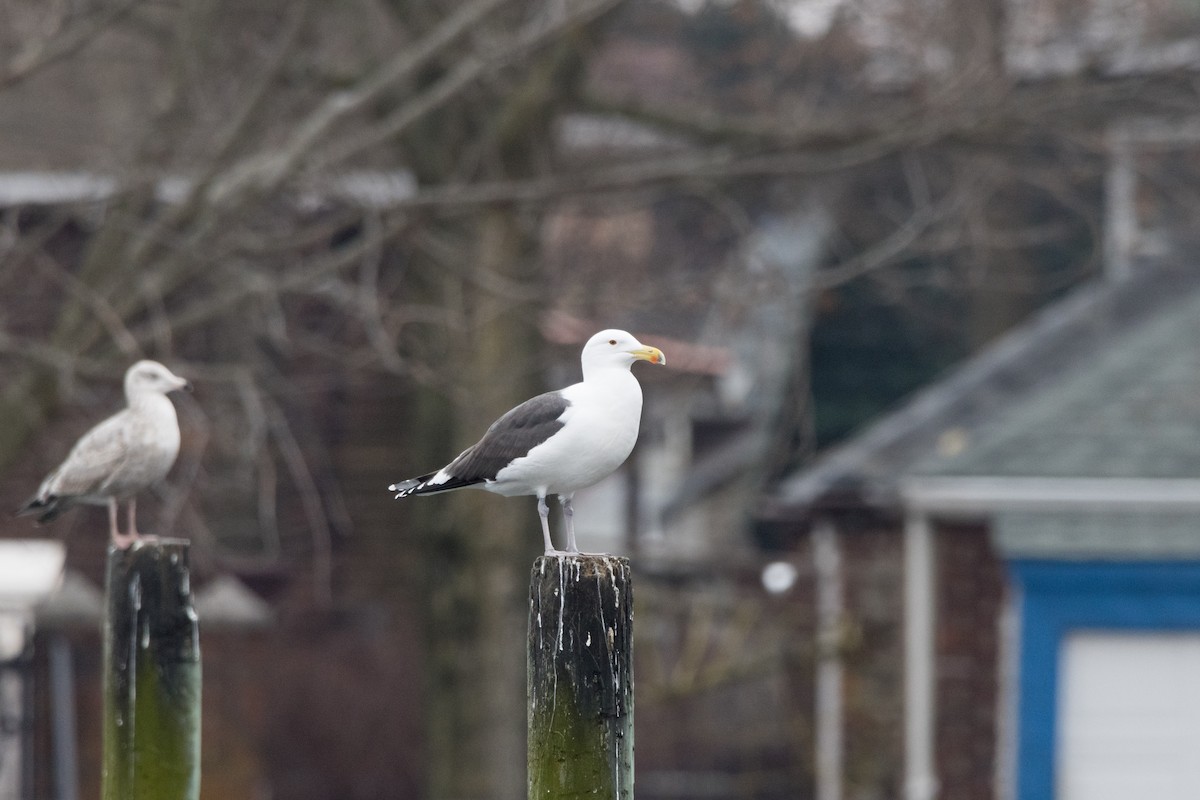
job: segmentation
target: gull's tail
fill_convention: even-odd
[[[68,506],[64,499],[54,495],[43,497],[38,494],[31,498],[21,507],[14,512],[14,516],[21,516],[38,514],[38,523],[48,522],[58,516],[66,510]]]
[[[487,482],[484,478],[478,477],[461,478],[452,474],[448,471],[454,467],[451,465],[436,472],[398,482],[389,486],[389,491],[395,492],[395,500],[415,494],[431,494],[445,492],[485,483]]]
[[[399,499],[419,492],[424,485],[429,479],[433,478],[436,473],[431,473],[420,477],[402,480],[388,486],[388,490],[396,493],[394,499]]]

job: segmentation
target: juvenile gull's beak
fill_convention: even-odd
[[[644,346],[630,351],[636,360],[644,360],[654,364],[665,365],[665,356],[662,351],[657,348],[648,346]]]

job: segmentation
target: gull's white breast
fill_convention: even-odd
[[[635,377],[626,369],[614,369],[604,374],[603,379],[577,383],[561,391],[570,404],[562,416],[563,427],[546,441],[498,472],[496,483],[486,487],[501,494],[533,493],[544,488],[547,494],[569,494],[596,483],[613,472],[627,459],[637,440],[642,403],[641,389]]]

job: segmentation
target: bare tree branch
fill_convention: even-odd
[[[135,9],[144,0],[123,0],[76,21],[64,28],[61,19],[54,30],[44,36],[26,39],[21,49],[0,70],[0,91],[13,87],[34,75],[41,69],[69,58],[77,53]]]
[[[555,16],[552,21],[531,24],[507,41],[480,54],[459,59],[454,68],[417,97],[407,102],[381,121],[357,134],[345,138],[313,158],[310,172],[321,172],[358,154],[394,138],[414,123],[453,98],[472,82],[531,50],[559,37],[563,32],[587,23],[619,4],[622,0],[592,0],[567,14]]]
[[[272,400],[264,397],[264,404],[268,410],[267,418],[273,438],[279,449],[289,473],[300,489],[299,494],[309,528],[312,534],[314,577],[314,587],[317,603],[324,608],[330,607],[333,597],[332,532],[326,520],[326,515],[318,488],[311,471],[303,449],[295,437],[284,413]]]
[[[359,111],[383,92],[414,72],[443,51],[448,44],[464,34],[486,16],[504,4],[508,0],[472,0],[443,21],[411,48],[404,50],[353,89],[333,94],[297,125],[293,133],[283,145],[269,153],[262,153],[235,164],[214,182],[209,192],[209,203],[220,204],[232,195],[240,194],[252,186],[261,191],[277,186],[322,137],[339,121]]]

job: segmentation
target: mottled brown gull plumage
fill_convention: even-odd
[[[63,462],[45,478],[37,492],[17,513],[38,514],[40,523],[51,520],[76,504],[108,505],[111,540],[120,547],[127,547],[140,536],[136,524],[136,494],[166,477],[179,451],[180,433],[175,409],[167,394],[175,390],[188,388],[188,383],[157,362],[143,359],[126,371],[124,386],[127,407],[98,424],[80,438]],[[128,501],[128,531],[122,535],[117,524],[118,501]]]

